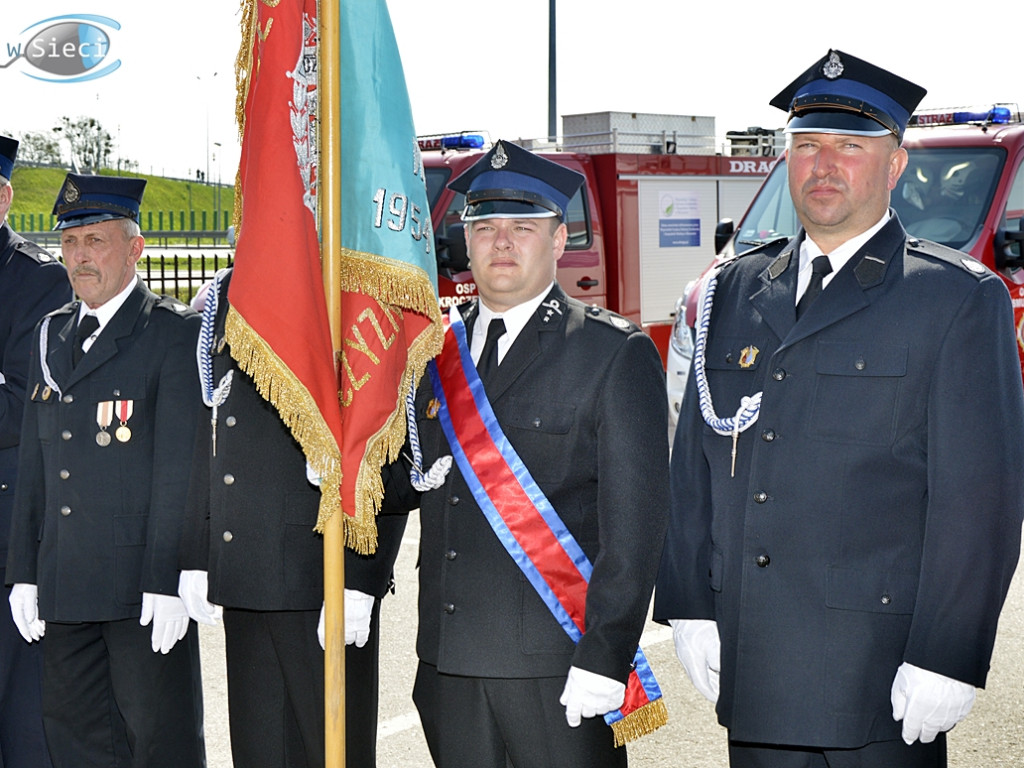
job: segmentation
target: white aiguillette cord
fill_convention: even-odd
[[[693,361],[693,369],[701,414],[708,426],[718,434],[732,437],[733,442],[731,455],[732,459],[731,476],[735,476],[735,465],[739,434],[747,429],[757,421],[763,392],[741,398],[740,405],[734,416],[721,419],[715,412],[705,370],[705,359],[707,335],[719,269],[712,272],[702,286],[699,298],[699,311]]]
[[[225,271],[221,271],[215,276],[213,284],[208,289],[202,317],[202,324],[197,347],[197,365],[204,403],[211,408],[212,454],[216,456],[218,409],[226,400],[230,392],[234,370],[229,370],[221,379],[217,387],[213,387],[212,355],[211,351],[214,339],[214,330],[219,300],[219,286]]]

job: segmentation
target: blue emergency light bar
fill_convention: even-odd
[[[456,150],[481,149],[488,143],[482,134],[464,133],[459,134],[422,136],[417,138],[421,150]]]
[[[968,110],[962,109],[932,110],[916,113],[911,117],[910,124],[917,126],[962,125],[975,124],[987,125],[1000,124],[1008,124],[1014,121],[1014,111],[1008,106],[997,105],[987,109],[978,109]]]

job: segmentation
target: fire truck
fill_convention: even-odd
[[[912,117],[903,142],[909,153],[909,164],[891,195],[891,205],[910,234],[964,251],[1000,276],[1010,291],[1024,376],[1024,135],[1024,122],[1017,105],[1000,104],[989,107],[921,111]],[[800,227],[787,186],[785,155],[783,151],[737,226],[728,220],[720,221],[715,234],[718,253],[708,268],[774,238],[793,236]],[[688,284],[678,304],[667,363],[670,413],[673,424],[679,412],[692,355],[692,331],[698,290],[695,281]]]
[[[563,137],[557,142],[518,139],[515,143],[581,173],[586,179],[567,210],[568,245],[557,267],[557,280],[568,294],[586,303],[606,307],[640,325],[655,341],[665,361],[675,305],[681,287],[700,273],[715,254],[714,233],[718,220],[744,211],[770,169],[772,160],[762,154],[763,137],[755,128],[751,133],[729,132],[728,154],[715,154],[713,118],[610,113],[563,117]],[[487,133],[473,131],[419,138],[437,247],[441,309],[475,296],[477,290],[468,267],[461,217],[465,197],[448,189],[446,185],[478,160],[492,146]]]

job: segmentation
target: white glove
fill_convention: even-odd
[[[371,595],[356,590],[344,589],[344,598],[345,644],[350,645],[354,644],[360,648],[366,645],[369,637],[372,610],[375,598]]]
[[[605,714],[622,706],[625,696],[625,685],[613,679],[572,666],[569,671],[566,683],[559,701],[566,709],[566,718],[570,727],[578,727],[581,723],[581,717],[592,717]]]
[[[720,639],[715,621],[698,619],[674,619],[668,621],[672,627],[676,654],[696,689],[710,701],[716,704],[719,694],[719,676],[721,665]]]
[[[891,691],[891,699],[894,721],[903,720],[902,738],[909,745],[919,738],[922,743],[931,743],[938,733],[948,731],[967,716],[973,705],[976,694],[974,686],[903,662],[897,671]]]
[[[211,625],[215,625],[217,620],[222,616],[222,608],[208,601],[208,572],[204,570],[187,570],[180,572],[179,578],[178,593],[190,618],[200,623]]]
[[[176,596],[145,592],[143,595],[140,625],[147,626],[152,620],[152,650],[166,655],[187,632],[190,618],[184,603],[180,597]]]
[[[36,584],[14,584],[9,597],[13,620],[18,630],[27,643],[40,640],[45,635],[45,622],[38,617],[38,590]]]
[[[325,651],[325,606],[322,604],[321,610],[318,623],[317,632],[320,647]]]

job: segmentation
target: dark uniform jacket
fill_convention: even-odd
[[[220,283],[217,316],[211,340],[213,383],[216,387],[227,372],[233,371],[229,394],[217,411],[216,456],[213,452],[212,408],[204,407],[198,425],[187,508],[188,514],[182,548],[182,570],[208,570],[208,599],[227,608],[264,611],[319,610],[323,602],[323,537],[315,532],[321,492],[307,480],[305,455],[274,407],[259,394],[252,379],[237,366],[224,339],[230,273]],[[346,551],[346,587],[382,597],[387,590],[406,520],[405,514],[378,518],[378,553],[370,558]]]
[[[140,281],[76,367],[71,365],[79,305],[76,301],[49,315],[35,331],[19,466],[19,476],[7,569],[8,583],[37,583],[40,618],[49,621],[108,621],[139,617],[143,592],[177,595],[178,557],[190,459],[200,399],[195,366],[195,347],[200,322],[197,313],[172,298],[156,296]],[[112,436],[120,422],[115,418],[108,429],[112,440],[104,447],[97,442],[99,402],[131,400],[134,411],[127,423],[132,435],[126,443]],[[40,332],[46,324],[46,377],[39,356]]]
[[[5,221],[0,227],[0,372],[5,380],[0,386],[0,564],[6,561],[7,546],[15,489],[18,449],[26,391],[25,384],[29,366],[33,328],[46,313],[58,308],[74,297],[64,266],[47,251],[17,234]]]
[[[742,397],[763,392],[759,420],[739,437],[735,476],[730,476],[732,438],[714,433],[701,419],[692,375],[672,459],[672,516],[655,597],[655,619],[716,618],[722,643],[719,719],[735,740],[830,747],[858,747],[870,741],[899,739],[901,725],[893,720],[889,690],[902,661],[979,687],[984,684],[1002,604],[1018,559],[1022,520],[1024,401],[1010,302],[1003,282],[965,254],[907,237],[895,215],[837,274],[799,322],[795,320],[794,298],[801,236],[760,250],[727,265],[718,278],[705,364],[712,400],[719,416],[732,416]]]
[[[496,372],[488,394],[499,424],[545,495],[594,565],[586,602],[586,632],[576,648],[502,546],[481,512],[455,464],[442,487],[421,497],[420,579],[418,653],[420,659],[449,674],[485,677],[563,677],[571,664],[625,682],[645,622],[665,526],[667,502],[667,411],[662,363],[653,343],[637,327],[603,309],[589,308],[565,295],[557,284],[513,343]],[[425,467],[451,452],[437,419],[427,415],[432,392],[426,377],[417,395],[416,414]],[[409,481],[402,468],[388,481],[395,486]],[[478,308],[474,303],[463,313],[471,329]]]

